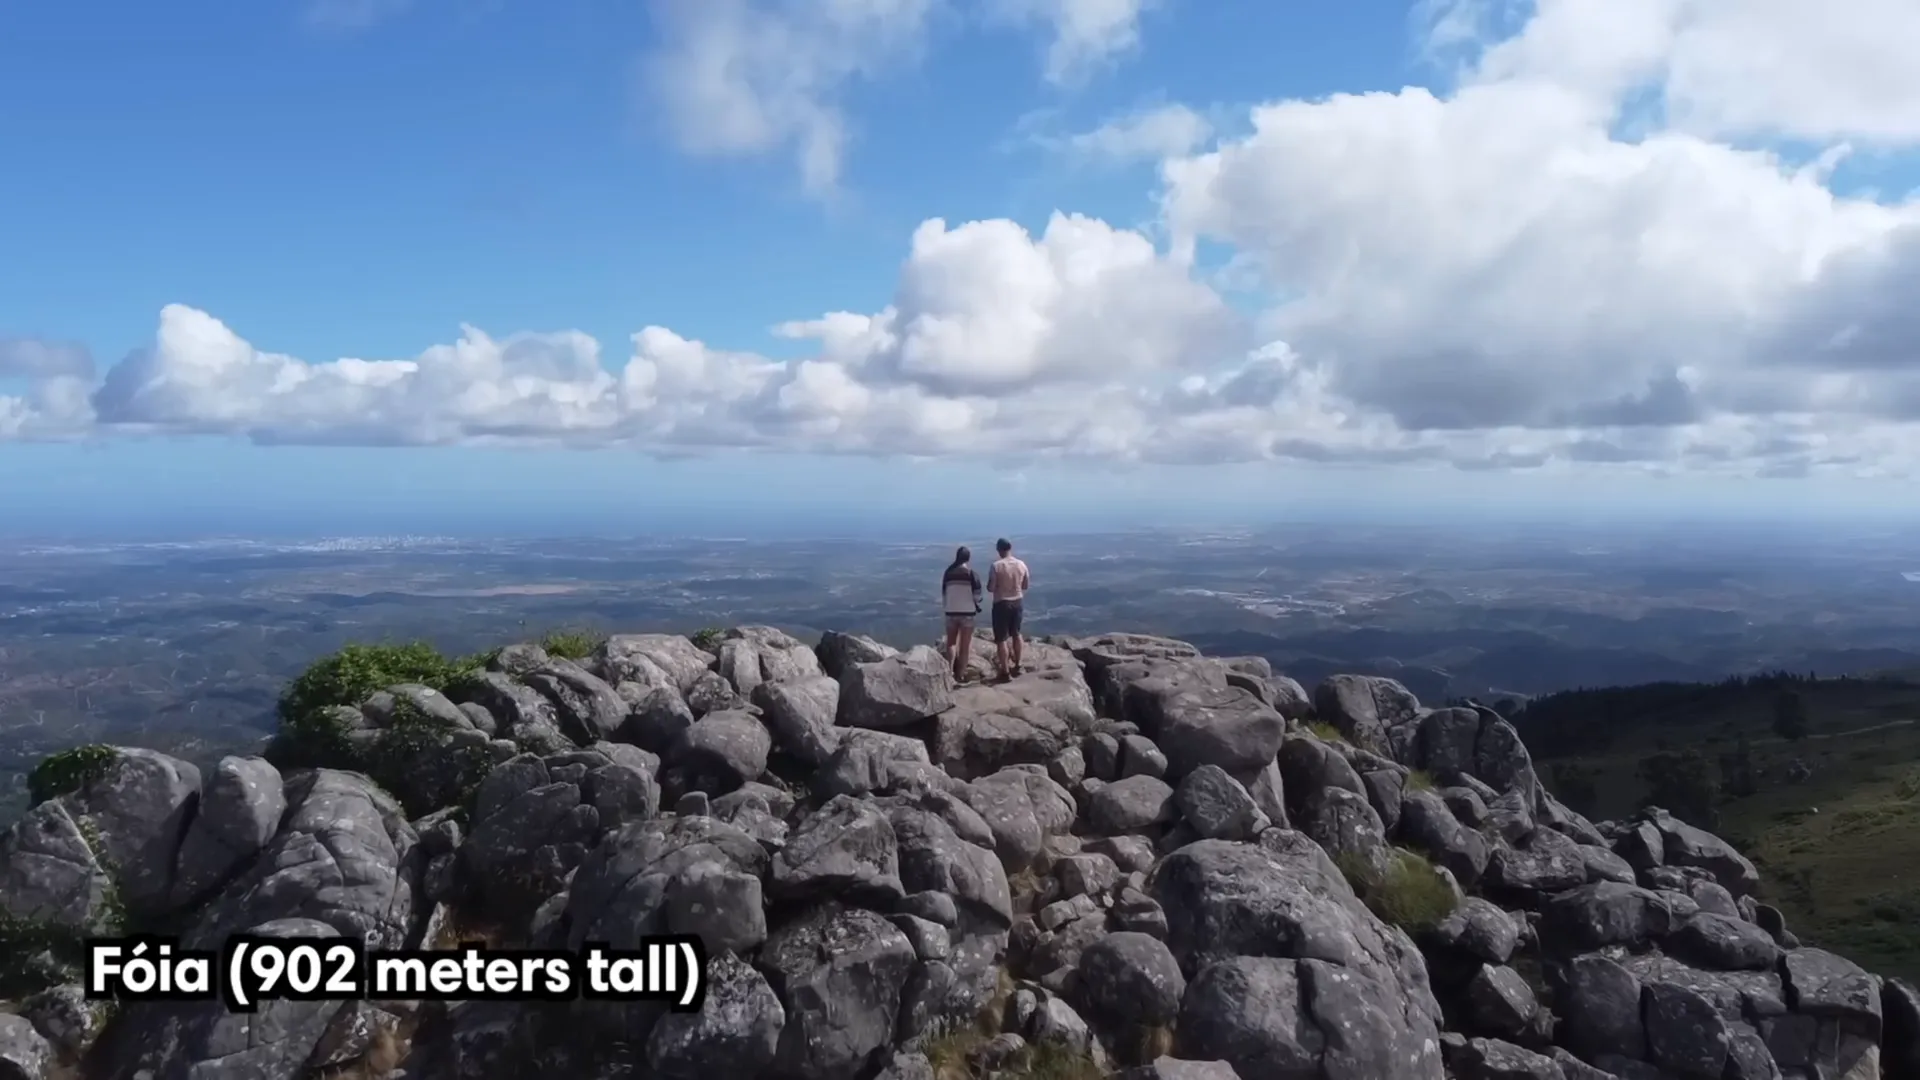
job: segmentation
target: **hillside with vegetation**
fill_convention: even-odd
[[[1620,817],[1649,802],[1728,837],[1760,866],[1763,897],[1783,910],[1805,936],[1888,972],[1920,976],[1920,680],[1905,672],[1876,677],[1823,679],[1781,672],[1708,683],[1664,683],[1566,692],[1535,699],[1512,716],[1549,786],[1570,807],[1599,818]]]

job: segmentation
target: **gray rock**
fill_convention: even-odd
[[[807,766],[817,768],[823,765],[839,747],[839,731],[834,727],[840,693],[839,684],[824,674],[758,684],[752,691],[752,701],[759,709],[776,745],[781,751]]]
[[[371,695],[361,706],[361,710],[373,727],[389,727],[403,717],[456,730],[469,727],[471,723],[456,704],[438,690],[419,684],[398,684]]]
[[[1733,919],[1744,919],[1737,900],[1724,888],[1714,881],[1697,881],[1691,883],[1687,890],[1688,895],[1698,904],[1703,911]]]
[[[1173,789],[1160,779],[1143,774],[1123,778],[1103,787],[1090,798],[1087,810],[1089,826],[1093,831],[1110,836],[1132,833],[1169,824],[1174,820],[1177,811]]]
[[[940,715],[954,705],[952,673],[943,659],[931,649],[917,649],[909,653],[869,663],[855,664],[841,673],[837,720],[840,725],[881,730],[894,730],[912,726]]]
[[[918,739],[890,733],[854,728],[838,728],[840,745],[810,780],[816,796],[827,799],[841,794],[858,795],[925,788],[931,772],[937,771],[930,763],[926,745]]]
[[[1452,1057],[1450,1063],[1458,1080],[1566,1080],[1561,1067],[1552,1058],[1499,1039],[1476,1038],[1466,1042]]]
[[[1772,970],[1779,960],[1780,950],[1769,934],[1758,927],[1739,919],[1703,911],[1684,921],[1669,938],[1669,948],[1680,957],[1707,967],[1724,970]]]
[[[1059,885],[1059,893],[1063,899],[1081,895],[1100,895],[1111,891],[1120,882],[1121,874],[1119,867],[1109,856],[1097,853],[1082,852],[1059,859],[1054,865],[1053,874]]]
[[[1386,870],[1388,853],[1384,827],[1366,797],[1340,787],[1326,787],[1312,796],[1296,819],[1297,827],[1337,859],[1368,867],[1377,872]]]
[[[937,809],[896,797],[881,804],[894,828],[902,885],[909,893],[934,892],[945,894],[955,903],[959,920],[980,919],[1004,929],[1013,923],[1012,905],[1006,873],[990,846],[984,848],[963,838]]]
[[[1163,778],[1168,772],[1168,759],[1150,739],[1138,734],[1131,734],[1121,738],[1121,755],[1120,770],[1122,777],[1140,775]]]
[[[1311,720],[1313,713],[1312,699],[1302,685],[1293,678],[1282,675],[1274,675],[1266,680],[1268,692],[1265,700],[1290,722],[1301,723]]]
[[[469,701],[460,703],[457,707],[472,728],[490,737],[498,734],[499,728],[497,720],[484,706]]]
[[[1564,1015],[1563,1043],[1589,1061],[1606,1052],[1644,1060],[1647,1055],[1647,1034],[1642,1012],[1643,989],[1637,978],[1624,967],[1600,953],[1572,957],[1560,972],[1559,1009]]]
[[[991,774],[1012,765],[1029,764],[1046,765],[1068,748],[1073,734],[1067,722],[1044,709],[1023,705],[1011,705],[1003,712],[978,712],[959,705],[941,714],[936,721],[933,751],[935,762],[956,778],[969,779]],[[983,688],[967,687],[969,691]]]
[[[866,636],[827,630],[814,651],[825,674],[837,680],[841,678],[853,665],[876,662],[898,655],[898,651]]]
[[[646,936],[672,932],[697,933],[715,948],[748,949],[766,934],[759,884],[770,858],[757,841],[741,831],[712,817],[686,817],[633,822],[603,836],[580,864],[566,893],[564,948],[578,948],[591,940],[615,949],[638,949]]]
[[[721,953],[708,963],[706,997],[697,1013],[668,1013],[659,1019],[647,1040],[647,1061],[659,1075],[677,1080],[693,1080],[721,1075],[752,1076],[773,1062],[787,1017],[777,994],[760,972],[730,953]]]
[[[24,1017],[0,1013],[0,1080],[47,1080],[54,1061],[53,1049],[46,1039]]]
[[[616,736],[617,740],[640,747],[657,754],[667,753],[695,720],[693,712],[677,689],[669,686],[653,686],[639,683],[627,682],[618,684],[617,691],[629,707],[628,715]]]
[[[697,677],[693,684],[683,695],[687,705],[697,719],[712,713],[743,710],[747,703],[735,690],[732,684],[717,672],[707,671]]]
[[[1413,789],[1405,794],[1401,810],[1400,833],[1408,844],[1422,851],[1452,874],[1464,888],[1472,888],[1486,871],[1491,857],[1491,849],[1485,837],[1461,824],[1437,792]]]
[[[1487,965],[1480,968],[1468,985],[1468,1003],[1475,1023],[1483,1030],[1506,1036],[1519,1036],[1525,1033],[1539,1011],[1539,1004],[1531,988],[1514,969],[1501,965]]]
[[[1541,894],[1553,893],[1583,885],[1588,881],[1588,867],[1579,845],[1559,832],[1545,829],[1534,831],[1520,847],[1496,846],[1490,859],[1484,884],[1491,894],[1522,901],[1531,907]]]
[[[666,925],[670,933],[700,937],[709,957],[727,951],[742,952],[757,947],[767,938],[761,879],[735,865],[716,861],[693,861],[668,880],[666,888]]]
[[[461,703],[473,703],[485,708],[500,724],[505,735],[524,750],[537,754],[556,753],[571,749],[575,745],[560,731],[552,703],[537,691],[500,672],[490,670],[460,684],[453,699]]]
[[[408,863],[416,838],[392,799],[359,775],[319,770],[297,776],[285,784],[289,809],[278,833],[257,859],[206,906],[181,937],[185,948],[216,950],[236,932],[273,937],[346,937],[375,950],[404,948],[416,916]],[[124,1003],[112,1028],[113,1048],[104,1075],[131,1076],[146,1068],[158,1080],[192,1077],[278,1077],[298,1075],[343,1007],[341,1001],[267,1002],[254,1014],[234,1013],[218,1001]]]
[[[571,661],[556,658],[541,667],[522,675],[522,681],[553,702],[556,721],[561,731],[578,744],[585,745],[614,738],[628,721],[631,707],[613,687]]]
[[[1726,1025],[1729,1036],[1729,1050],[1725,1074],[1726,1080],[1781,1080],[1782,1074],[1763,1038],[1751,1024],[1739,1021],[1728,1021]]]
[[[109,901],[113,892],[113,883],[64,799],[51,799],[32,808],[0,838],[0,911],[13,920],[57,926],[93,934],[117,934],[119,913]]]
[[[999,856],[1011,873],[1032,865],[1040,857],[1047,836],[1068,833],[1078,813],[1073,798],[1037,768],[1016,766],[974,781],[961,791],[962,797],[990,827]],[[1138,778],[1146,783],[1160,783],[1149,778]]]
[[[1084,737],[1080,747],[1086,767],[1086,776],[1106,782],[1110,782],[1119,778],[1121,747],[1119,737],[1105,732],[1097,732]]]
[[[1580,1060],[1562,1047],[1553,1047],[1550,1056],[1560,1068],[1564,1080],[1620,1080],[1616,1075]]]
[[[1418,699],[1396,680],[1372,676],[1334,675],[1322,682],[1314,692],[1315,712],[1319,719],[1333,725],[1353,745],[1386,755],[1404,764],[1413,764],[1420,709]]]
[[[1249,692],[1222,684],[1210,685],[1150,678],[1127,689],[1128,716],[1139,716],[1143,728],[1167,759],[1166,775],[1177,780],[1202,765],[1216,765],[1235,775],[1252,774],[1274,760],[1286,732],[1286,720]]]
[[[706,790],[713,794],[723,794],[759,777],[765,771],[772,744],[771,736],[757,717],[741,711],[721,711],[706,714],[683,732],[667,756],[668,766],[686,777],[686,788]]]
[[[1464,900],[1436,927],[1431,936],[1438,945],[1488,964],[1503,965],[1513,956],[1519,937],[1519,931],[1511,916],[1498,907],[1481,898],[1469,897]]]
[[[1490,813],[1486,801],[1480,792],[1469,786],[1454,786],[1440,789],[1439,793],[1449,809],[1462,824],[1472,829],[1483,830],[1490,824]]]
[[[1436,1033],[1429,1022],[1408,1026],[1405,1020],[1405,1003],[1395,999],[1394,990],[1324,961],[1247,956],[1221,960],[1201,969],[1184,996],[1175,1036],[1175,1052],[1185,1058],[1226,1060],[1241,1077],[1324,1077],[1328,1080],[1367,1080],[1382,1077],[1437,1080],[1443,1075]]]
[[[1589,882],[1610,881],[1631,885],[1638,883],[1632,867],[1624,858],[1605,848],[1581,843],[1577,850],[1585,865]]]
[[[801,1080],[839,1080],[860,1073],[874,1054],[892,1042],[908,978],[916,961],[911,941],[882,917],[869,912],[830,905],[815,909],[773,932],[761,954],[761,964],[785,1008],[786,1024],[780,1035],[774,1070]]]
[[[132,914],[164,912],[170,908],[173,871],[189,822],[198,804],[200,773],[196,766],[171,756],[139,748],[115,748],[113,760],[85,781],[79,790],[63,797],[77,821],[95,844],[94,855],[115,881],[120,900]]]
[[[1120,932],[1105,937],[1088,946],[1079,956],[1078,983],[1087,1011],[1096,1021],[1118,1026],[1157,1026],[1171,1024],[1178,1015],[1187,983],[1176,960],[1164,942],[1144,933]]]
[[[1370,803],[1380,817],[1383,826],[1390,835],[1397,829],[1405,793],[1405,778],[1399,771],[1383,769],[1366,771],[1360,777]]]
[[[1710,872],[1716,881],[1736,897],[1751,895],[1757,890],[1759,879],[1755,866],[1730,844],[1718,837],[1662,812],[1653,812],[1650,821],[1660,832],[1666,865],[1699,868]]]
[[[906,895],[900,880],[896,837],[888,816],[874,805],[845,795],[836,797],[807,817],[772,862],[772,887],[775,896],[784,899],[842,897],[855,902],[871,902],[890,906]]]
[[[503,647],[487,660],[487,670],[503,673],[516,678],[550,663],[551,657],[540,645],[528,643],[519,643]]]
[[[1210,839],[1247,840],[1255,837],[1267,820],[1243,785],[1218,766],[1208,765],[1193,770],[1182,781],[1176,793],[1176,801],[1182,817],[1200,837]]]
[[[1718,1080],[1726,1069],[1730,1041],[1725,1021],[1710,1001],[1688,989],[1668,982],[1647,985],[1644,1009],[1650,1056],[1654,1063],[1682,1077]]]
[[[1085,846],[1086,851],[1105,855],[1112,858],[1123,873],[1146,872],[1152,869],[1157,859],[1152,842],[1141,836],[1124,836],[1092,837]]]
[[[544,761],[529,755],[522,755],[496,768],[476,791],[472,830],[461,849],[461,860],[478,893],[483,910],[512,924],[525,920],[542,901],[559,889],[567,873],[580,863],[601,832],[598,810],[584,802],[580,783],[551,782]]]
[[[1163,1056],[1148,1064],[1127,1069],[1116,1074],[1115,1080],[1240,1080],[1239,1075],[1227,1061],[1195,1061]]]
[[[1543,932],[1564,949],[1597,949],[1612,945],[1638,946],[1665,935],[1671,927],[1672,917],[1668,904],[1662,897],[1646,889],[1612,882],[1600,882],[1564,892],[1549,898],[1544,907]]]
[[[109,1015],[108,1002],[88,999],[82,986],[76,983],[52,987],[31,996],[20,1004],[20,1013],[49,1044],[55,1057],[77,1061],[93,1043]]]
[[[1879,977],[1869,974],[1847,959],[1817,948],[1801,948],[1786,952],[1783,965],[1788,1003],[1795,1012],[1818,1017],[1852,1021],[1860,1025],[1870,1038],[1878,1038],[1882,1024],[1882,991]]]
[[[710,671],[717,659],[682,636],[661,634],[637,634],[610,636],[596,653],[594,666],[611,683],[633,682],[651,686],[668,686],[685,696],[702,676]]]
[[[1416,736],[1416,763],[1442,784],[1457,784],[1463,776],[1473,775],[1476,767],[1476,755],[1482,724],[1481,716],[1472,708],[1448,707],[1433,710],[1418,722]]]
[[[281,775],[275,767],[260,757],[223,757],[205,781],[198,808],[181,843],[172,883],[171,906],[185,907],[224,882],[231,874],[265,847],[278,829],[286,807]]]

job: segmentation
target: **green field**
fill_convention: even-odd
[[[1594,694],[1593,709],[1564,703],[1552,726],[1580,725],[1581,752],[1555,756],[1554,739],[1529,734],[1546,748],[1540,768],[1553,787],[1555,769],[1571,763],[1593,771],[1592,811],[1599,818],[1630,814],[1649,792],[1638,771],[1648,754],[1697,752],[1710,763],[1715,783],[1730,785],[1724,755],[1735,751],[1744,734],[1755,790],[1748,795],[1719,792],[1712,829],[1740,846],[1760,866],[1763,898],[1781,908],[1803,941],[1831,948],[1878,972],[1920,979],[1920,684],[1887,680],[1800,680],[1792,687],[1804,706],[1808,733],[1796,742],[1780,738],[1773,729],[1777,685],[1700,687],[1693,693],[1646,694],[1644,687]],[[1810,771],[1800,780],[1790,778],[1796,760]]]

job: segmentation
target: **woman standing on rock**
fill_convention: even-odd
[[[945,571],[942,581],[942,592],[945,617],[945,642],[947,655],[952,665],[955,682],[962,682],[970,659],[975,618],[982,608],[983,590],[981,581],[970,565],[971,552],[967,546],[957,548],[954,561]]]

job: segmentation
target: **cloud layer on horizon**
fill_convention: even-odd
[[[1077,144],[1090,154],[1161,156],[1162,244],[1095,219],[1058,214],[1038,236],[1006,220],[920,226],[886,307],[798,319],[774,333],[814,343],[809,357],[787,362],[689,340],[661,326],[639,330],[619,365],[604,363],[601,344],[578,332],[491,336],[474,329],[413,359],[305,361],[257,349],[205,311],[167,307],[153,343],[94,380],[92,361],[72,346],[1,340],[0,401],[0,438],[63,438],[121,432],[224,434],[262,442],[383,445],[537,441],[686,453],[732,447],[921,456],[979,455],[1202,463],[1272,459],[1449,463],[1462,468],[1518,468],[1553,462],[1768,475],[1911,474],[1920,442],[1920,197],[1837,194],[1831,170],[1849,152],[1920,147],[1920,68],[1899,63],[1894,42],[1920,37],[1920,14],[1900,0],[1845,0],[1819,15],[1783,0],[1730,7],[1705,0],[1539,0],[1519,13],[1505,0],[1429,4],[1435,46],[1461,58],[1458,85],[1266,103],[1251,110],[1249,133],[1217,137],[1184,106],[1121,118]],[[793,145],[812,182],[832,184],[844,131],[831,91],[863,68],[784,66],[764,85],[736,81],[773,43],[734,53],[725,36],[687,93],[735,121],[708,129],[717,153]],[[835,0],[805,24],[840,43],[903,31],[911,43],[934,0]],[[1131,48],[1141,4],[1009,3],[1003,15],[1078,26],[1107,58]],[[1194,262],[1203,241],[1233,251],[1236,292],[1252,282],[1264,305],[1243,315]],[[1131,31],[1092,31],[1063,14],[1081,7],[1132,11]],[[687,14],[693,33],[751,5],[734,0]],[[1805,161],[1770,148],[1781,139],[1827,151]],[[1780,70],[1751,65],[1762,54],[1790,58]]]

